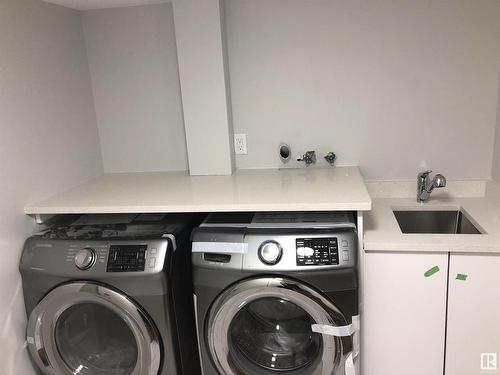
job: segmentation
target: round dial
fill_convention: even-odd
[[[81,270],[85,270],[91,268],[95,261],[95,252],[93,249],[89,248],[84,248],[80,250],[79,250],[75,256],[74,260],[76,267],[80,269]]]
[[[258,253],[259,259],[264,263],[268,265],[273,265],[277,264],[280,260],[283,252],[281,245],[275,241],[270,240],[264,242],[259,246]]]

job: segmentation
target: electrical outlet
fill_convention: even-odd
[[[246,134],[234,134],[234,144],[235,154],[247,154],[247,145]]]

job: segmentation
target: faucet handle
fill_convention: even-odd
[[[432,170],[426,170],[428,171],[421,172],[417,175],[422,178],[426,178],[428,177],[431,172],[432,174]]]
[[[306,153],[301,157],[303,158],[298,158],[297,161],[301,161],[305,162],[306,166],[316,163],[316,155],[315,151],[306,151]]]
[[[447,183],[445,176],[444,176],[441,174],[436,174],[433,180],[433,184],[434,188],[438,188],[445,187]]]

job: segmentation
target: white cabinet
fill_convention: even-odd
[[[486,354],[481,359],[481,353],[496,353],[500,356],[500,255],[458,254],[453,253],[450,258],[448,308],[445,375],[469,375],[498,372],[493,370],[494,364],[493,357]],[[465,280],[457,279],[457,274],[467,275]],[[490,369],[481,369],[481,364],[486,367],[489,361]]]
[[[362,373],[368,375],[443,375],[447,277],[448,253],[403,253],[369,252],[364,254],[364,276],[363,283],[364,303],[362,307],[361,348]],[[423,276],[425,272],[435,266],[441,270],[428,277]]]

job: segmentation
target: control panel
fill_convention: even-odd
[[[297,266],[331,265],[338,265],[339,263],[338,241],[336,237],[331,237],[327,238],[296,238],[296,262]]]
[[[193,265],[205,268],[218,269],[229,269],[253,272],[261,271],[266,272],[295,271],[305,272],[327,270],[353,268],[357,266],[358,240],[358,235],[355,230],[347,228],[340,228],[333,230],[318,229],[300,230],[294,229],[286,230],[282,229],[256,230],[252,231],[238,228],[238,233],[227,233],[218,228],[213,228],[213,232],[207,231],[196,233],[193,242],[198,245],[192,255]]]
[[[144,271],[145,269],[147,245],[112,245],[110,246],[106,272],[127,272]]]
[[[144,275],[144,276],[162,273],[168,265],[166,261],[169,256],[169,252],[174,251],[174,245],[169,238],[157,239],[147,239],[117,240],[112,242],[100,240],[49,240],[33,237],[28,240],[21,262],[28,269],[34,268],[55,275],[73,278],[84,278],[88,279],[101,278],[117,278]]]

